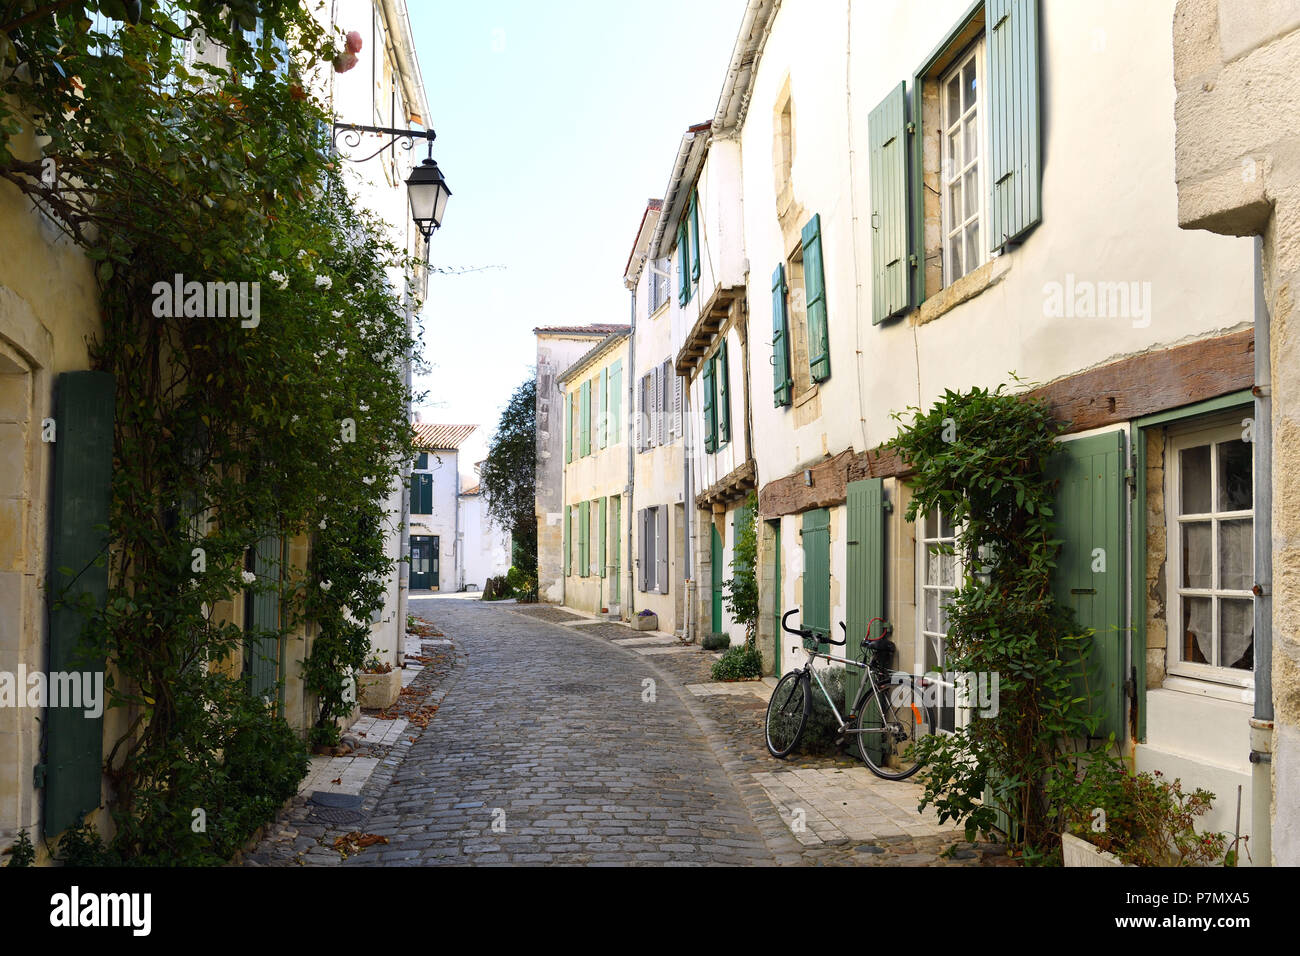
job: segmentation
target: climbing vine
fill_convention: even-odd
[[[140,862],[219,862],[291,793],[306,767],[303,746],[274,707],[254,697],[236,662],[247,642],[311,625],[303,678],[314,704],[312,740],[334,740],[335,718],[350,708],[349,679],[367,655],[370,618],[381,607],[392,564],[383,543],[398,519],[384,507],[413,456],[401,361],[418,349],[405,319],[411,291],[391,282],[415,266],[362,215],[327,145],[330,118],[306,76],[336,55],[342,38],[329,36],[297,0],[222,3],[176,0],[168,6],[88,2],[48,4],[3,24],[0,130],[11,148],[0,157],[0,176],[22,189],[95,263],[102,304],[102,330],[91,345],[93,367],[113,374],[116,388],[108,599],[90,618],[86,640],[110,659],[110,704],[126,710],[128,730],[106,746],[106,769],[116,788],[114,858]],[[283,611],[279,630],[245,629],[232,613],[237,594],[277,591]],[[266,538],[283,540],[308,561],[283,560],[278,574],[250,572],[250,553]],[[222,47],[220,66],[185,59],[187,42]],[[104,29],[95,12],[126,17]]]
[[[1047,403],[1007,393],[1001,385],[996,390],[949,391],[927,412],[909,408],[912,418],[890,443],[915,468],[908,521],[942,510],[956,530],[953,552],[965,574],[948,607],[947,671],[976,675],[971,684],[998,690],[995,705],[972,710],[969,722],[951,734],[926,736],[919,745],[927,764],[922,807],[934,804],[942,819],[964,821],[969,839],[977,832],[996,834],[1023,848],[1028,859],[1052,853],[1076,768],[1071,743],[1095,731],[1100,715],[1089,715],[1086,701],[1074,691],[1074,682],[1082,677],[1090,637],[1076,626],[1071,612],[1053,596],[1052,575],[1061,542],[1054,537],[1053,511],[1056,489],[1046,470],[1065,424],[1053,418]]]

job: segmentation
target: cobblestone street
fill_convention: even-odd
[[[763,747],[761,726],[768,687],[736,684],[739,693],[714,693],[707,682],[713,656],[662,635],[650,641],[621,625],[594,623],[556,608],[445,598],[411,600],[413,613],[435,623],[455,645],[455,663],[412,683],[440,704],[427,728],[407,727],[401,749],[388,757],[361,791],[361,806],[349,818],[300,798],[269,828],[266,838],[244,858],[245,865],[613,864],[656,865],[764,864],[969,865],[1009,863],[997,848],[960,843],[960,833],[917,816],[909,784],[880,782],[895,789],[888,800],[877,799],[865,769],[846,755],[773,761]],[[849,793],[889,811],[851,809]]]

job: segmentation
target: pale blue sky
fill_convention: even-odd
[[[479,442],[487,441],[510,394],[535,361],[534,326],[629,321],[629,294],[622,284],[623,271],[647,198],[659,197],[670,175],[680,138],[687,127],[712,118],[746,0],[662,0],[650,4],[621,0],[485,0],[456,4],[439,0],[407,0],[437,142],[434,153],[452,191],[443,226],[433,237],[430,263],[447,267],[502,266],[482,272],[432,276],[423,318],[427,356],[435,366],[433,375],[416,380],[430,395],[422,409],[425,421],[481,424]]]

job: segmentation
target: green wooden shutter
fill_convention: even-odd
[[[411,511],[415,515],[427,515],[432,514],[432,474],[414,474],[413,480]]]
[[[283,540],[278,534],[267,534],[260,539],[253,550],[251,571],[256,576],[257,590],[246,589],[244,673],[250,680],[250,690],[253,696],[276,701],[279,678],[280,644],[280,601],[279,588],[281,571]]]
[[[848,585],[846,598],[847,658],[855,660],[859,659],[869,622],[886,616],[884,597],[884,516],[883,479],[875,478],[849,483],[847,487],[847,527],[846,557]],[[861,671],[855,668],[847,668],[845,678],[846,706],[851,706],[860,686]],[[872,638],[880,637],[882,630],[877,624]]]
[[[986,249],[997,250],[1018,239],[1041,220],[1041,166],[1038,19],[1038,0],[988,0],[986,7],[986,32],[988,69],[989,197]]]
[[[563,543],[564,567],[564,574],[567,578],[571,573],[571,530],[572,514],[570,505],[566,505],[564,512]]]
[[[689,269],[689,242],[687,236],[687,226],[684,219],[678,226],[677,238],[679,274],[679,283],[678,294],[679,306],[689,303],[691,283]]]
[[[729,442],[731,437],[730,428],[729,371],[727,343],[724,335],[716,357],[717,367],[715,374],[718,384],[718,407],[717,411],[718,427],[718,441],[720,445]]]
[[[423,470],[428,468],[428,452],[422,452],[418,454],[417,463],[417,469]]]
[[[717,446],[717,431],[714,374],[714,370],[712,361],[707,361],[703,364],[702,387],[703,391],[704,435],[704,441],[705,451],[710,453],[715,451]]]
[[[1053,580],[1057,599],[1072,608],[1079,626],[1093,629],[1093,642],[1088,661],[1088,674],[1076,682],[1076,691],[1090,700],[1090,713],[1100,716],[1096,736],[1104,737],[1113,732],[1122,740],[1126,721],[1123,695],[1126,652],[1124,626],[1126,555],[1124,548],[1124,434],[1117,431],[1061,442],[1061,450],[1052,461],[1050,474],[1060,480],[1055,507],[1056,536],[1063,541]]]
[[[621,358],[610,365],[609,378],[609,412],[608,423],[610,443],[616,445],[622,440],[621,423],[622,367]]]
[[[590,443],[590,424],[591,408],[590,381],[584,381],[581,386],[580,393],[579,440],[579,456],[584,457],[590,454],[591,450]]]
[[[599,536],[598,555],[599,575],[602,579],[607,576],[607,498],[598,498],[599,512],[598,528]]]
[[[802,544],[804,560],[801,619],[801,626],[811,629],[823,637],[830,634],[830,559],[829,514],[828,509],[816,509],[803,513]]]
[[[909,240],[906,82],[901,82],[869,114],[869,139],[872,245],[872,322],[877,324],[908,309],[910,305],[912,251]]]
[[[822,241],[820,229],[820,214],[815,214],[802,230],[802,239],[807,322],[808,329],[810,374],[813,381],[821,382],[830,376],[829,338]]]
[[[567,464],[573,461],[573,425],[572,402],[573,397],[571,392],[566,392],[564,397],[565,435],[565,458]]]
[[[718,633],[722,631],[723,588],[724,573],[723,562],[723,541],[718,531],[716,523],[710,519],[709,523],[711,534],[710,544],[711,570],[711,633]]]
[[[787,306],[787,289],[784,264],[778,264],[772,278],[773,308],[773,357],[774,405],[778,408],[792,403],[792,386],[789,339],[789,326]]]
[[[610,498],[610,520],[613,530],[613,538],[612,542],[613,556],[612,566],[613,578],[610,590],[611,601],[618,603],[621,599],[621,499],[618,495]]]
[[[700,253],[701,245],[699,234],[698,199],[697,193],[693,192],[690,200],[691,248],[691,277],[696,283],[700,279],[701,271]]]
[[[609,418],[608,414],[609,404],[609,366],[601,369],[599,392],[599,407],[598,418],[599,444],[600,448],[606,448],[609,441]]]
[[[101,649],[83,649],[82,639],[88,622],[76,605],[86,600],[102,612],[108,588],[107,549],[112,470],[115,388],[113,376],[104,372],[78,371],[58,375],[55,399],[56,438],[53,449],[53,491],[48,510],[51,530],[46,599],[49,604],[49,671],[103,673],[105,665]],[[86,717],[85,708],[47,707],[45,711],[46,771],[44,783],[44,833],[51,837],[78,823],[100,804],[103,751],[102,717]],[[16,778],[21,769],[12,765],[6,769]]]
[[[580,577],[588,577],[590,569],[589,535],[590,525],[589,504],[586,500],[579,504],[578,556]]]

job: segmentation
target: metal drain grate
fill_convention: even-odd
[[[332,824],[353,824],[361,821],[363,814],[357,810],[322,807],[313,808],[310,818],[314,822]]]

